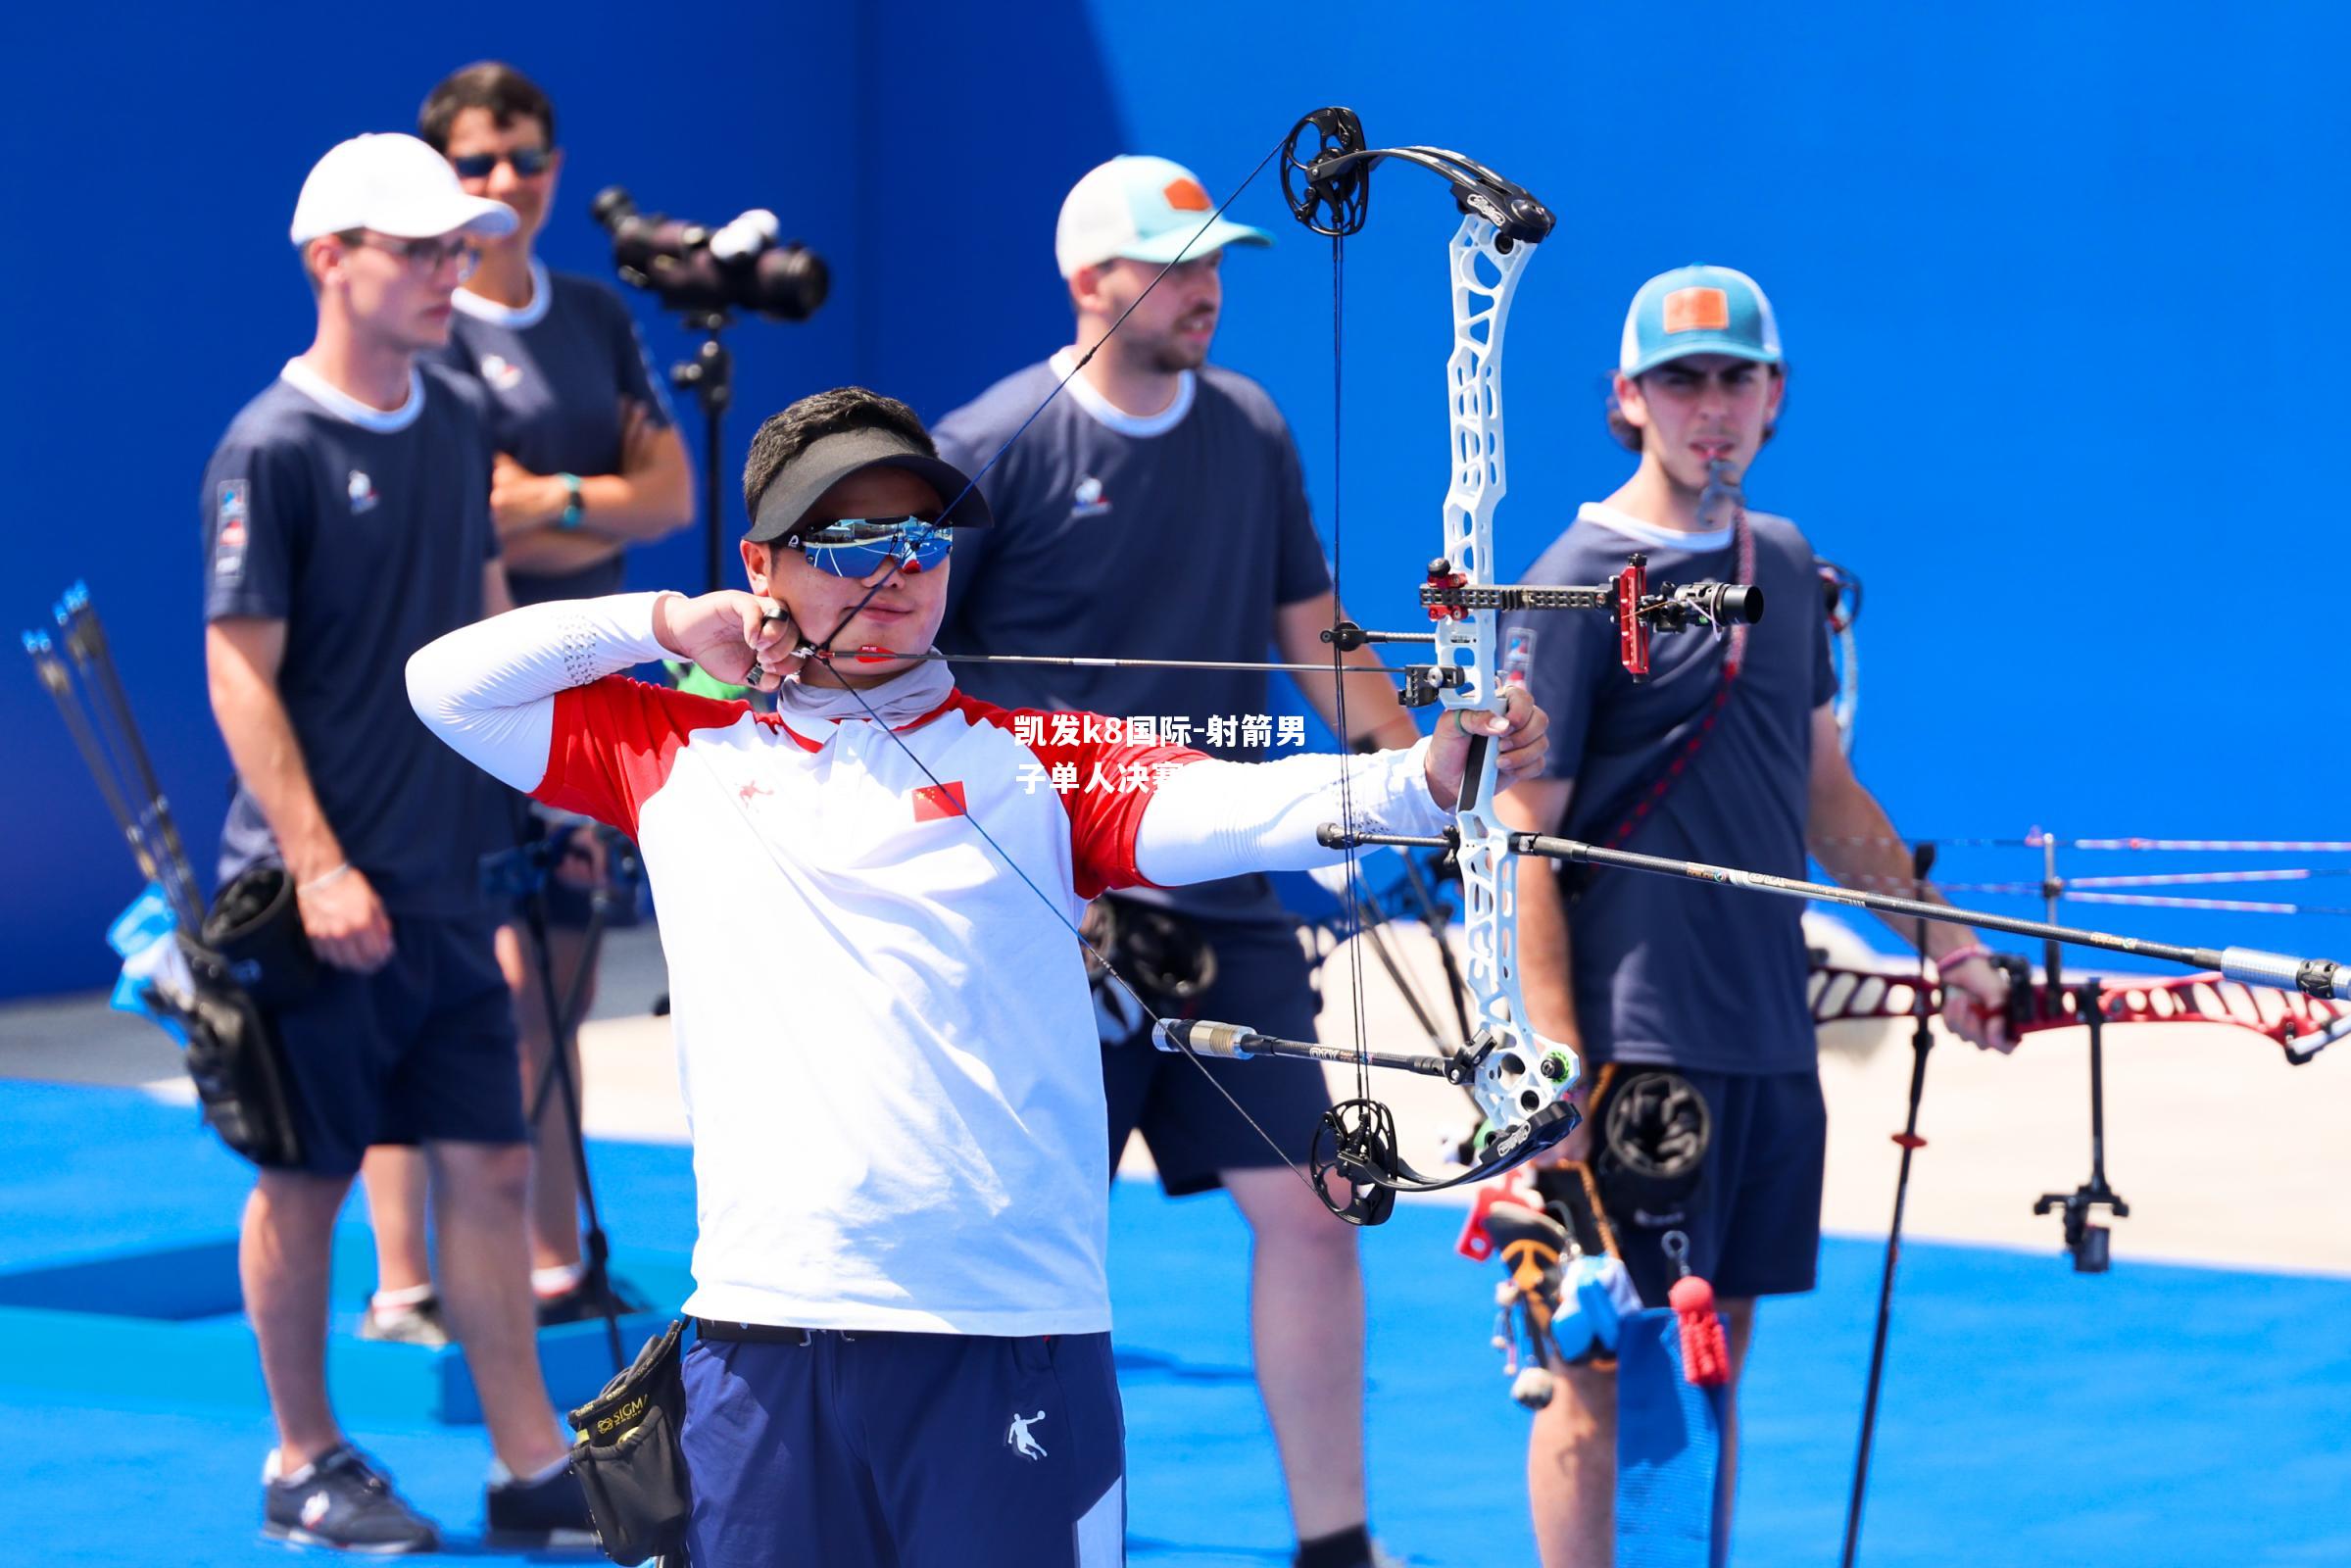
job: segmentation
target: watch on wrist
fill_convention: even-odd
[[[575,530],[581,526],[584,514],[582,500],[582,481],[578,475],[565,472],[555,476],[564,485],[567,495],[567,502],[555,524],[559,529],[568,531]]]

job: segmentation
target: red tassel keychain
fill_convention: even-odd
[[[1669,1301],[1678,1318],[1685,1380],[1695,1386],[1723,1386],[1731,1381],[1731,1363],[1723,1321],[1716,1310],[1714,1292],[1708,1281],[1690,1272],[1687,1264],[1688,1241],[1678,1230],[1662,1239],[1663,1250],[1682,1276],[1669,1288]]]

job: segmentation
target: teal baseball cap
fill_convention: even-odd
[[[1632,302],[1623,328],[1619,368],[1626,376],[1638,376],[1669,361],[1696,354],[1720,354],[1773,366],[1784,362],[1774,310],[1758,284],[1746,273],[1722,266],[1692,265],[1659,274],[1642,285]]]
[[[1191,171],[1165,158],[1124,155],[1098,166],[1080,179],[1064,200],[1056,226],[1055,251],[1061,276],[1068,278],[1081,269],[1120,258],[1164,265],[1177,259],[1202,257],[1233,244],[1267,246],[1273,241],[1263,230],[1216,217],[1216,204]]]

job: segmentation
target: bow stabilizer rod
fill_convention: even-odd
[[[1464,1058],[1440,1054],[1359,1053],[1350,1047],[1270,1037],[1240,1025],[1203,1020],[1162,1018],[1152,1025],[1152,1044],[1163,1052],[1237,1059],[1266,1057],[1326,1062],[1348,1066],[1360,1063],[1464,1084],[1472,1074]]]
[[[1784,877],[1739,868],[1614,850],[1558,836],[1519,832],[1508,836],[1511,852],[1571,862],[1675,877],[1802,900],[1817,900],[1875,911],[2116,953],[2218,972],[2228,979],[2298,992],[2320,1000],[2351,999],[2351,964],[2239,947],[2212,948],[2176,945]],[[1325,824],[1318,832],[1319,841],[1329,848],[1387,846],[1422,848],[1446,846],[1446,837],[1347,833],[1337,824]]]

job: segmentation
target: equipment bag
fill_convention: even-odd
[[[685,1322],[680,1318],[644,1347],[631,1366],[613,1378],[597,1397],[568,1414],[576,1434],[569,1464],[583,1485],[601,1548],[613,1561],[628,1568],[660,1555],[671,1564],[683,1564],[691,1494],[681,1441],[685,1405],[681,1346]]]

